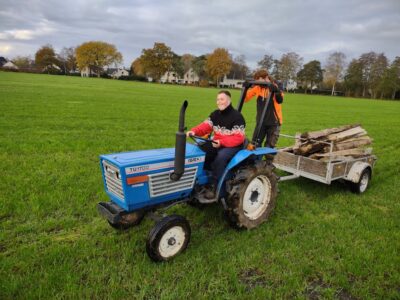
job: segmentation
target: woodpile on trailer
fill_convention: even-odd
[[[280,149],[280,151],[292,153],[325,162],[329,161],[334,162],[350,160],[356,158],[365,157],[372,154],[372,148],[367,147],[372,144],[372,139],[367,135],[367,131],[358,124],[346,125],[335,128],[331,128],[312,132],[307,132],[300,134],[296,134],[295,144],[293,146]]]

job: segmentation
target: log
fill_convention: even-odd
[[[319,159],[319,161],[326,162],[339,162],[352,161],[350,160],[355,159],[351,156],[335,156],[331,157],[323,157]]]
[[[367,133],[362,127],[358,126],[354,128],[353,128],[337,133],[328,135],[327,138],[330,141],[338,142],[349,138],[353,138],[354,136],[358,136],[367,134]]]
[[[293,147],[293,149],[294,151],[300,148],[300,147],[302,143],[301,139],[301,135],[300,133],[296,133],[295,136],[295,143]]]
[[[355,139],[345,140],[339,143],[334,144],[333,149],[333,151],[345,150],[349,149],[358,148],[362,146],[368,145],[372,143],[372,140],[368,137],[363,137],[361,138]],[[330,147],[329,146],[325,146],[323,150],[325,151],[323,152],[328,152],[330,151]]]
[[[310,132],[303,133],[301,136],[302,138],[315,139],[316,139],[340,132],[353,128],[360,126],[360,124],[354,124],[352,125],[346,125],[335,128],[326,129],[318,131]]]
[[[350,149],[337,151],[330,153],[317,153],[313,156],[316,158],[341,156],[350,156],[357,157],[371,154],[372,152],[372,148],[363,149],[359,149],[357,148],[355,149]]]
[[[318,152],[323,149],[326,145],[325,143],[311,142],[312,143],[308,143],[302,146],[295,152],[293,153],[299,154],[305,156],[307,156],[316,152]]]

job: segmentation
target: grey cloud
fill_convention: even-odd
[[[285,52],[294,51],[303,56],[305,62],[312,59],[319,59],[322,63],[331,51],[343,51],[350,57],[369,51],[384,52],[391,59],[400,54],[398,43],[400,39],[400,1],[396,0],[355,0],[319,1],[315,0],[275,1],[248,0],[244,1],[193,1],[167,1],[106,1],[92,0],[88,1],[72,0],[67,2],[38,0],[24,1],[1,0],[0,11],[0,56],[12,57],[18,55],[33,54],[41,45],[50,43],[58,50],[65,46],[75,46],[89,40],[102,40],[115,44],[123,54],[125,65],[129,65],[132,60],[141,54],[141,49],[151,47],[155,41],[165,42],[178,54],[189,53],[197,55],[211,52],[215,47],[227,47],[233,55],[244,54],[250,66],[255,67],[257,61],[266,53],[279,57]]]

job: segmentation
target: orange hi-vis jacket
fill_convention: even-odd
[[[250,101],[254,96],[257,96],[257,121],[261,121],[259,119],[261,116],[262,110],[265,104],[264,102],[265,102],[269,95],[269,89],[263,88],[259,86],[254,86],[248,90],[246,94],[245,101],[246,102]],[[282,125],[283,118],[282,117],[282,112],[281,105],[283,98],[284,95],[282,91],[279,91],[280,95],[274,95],[272,100],[273,102],[273,113],[276,119],[279,123],[279,125]],[[278,102],[277,98],[280,98],[280,101]]]

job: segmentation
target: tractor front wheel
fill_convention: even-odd
[[[235,175],[227,184],[227,190],[228,194],[226,214],[230,223],[236,227],[249,229],[254,228],[267,220],[275,206],[277,191],[277,177],[272,171],[272,167],[264,161],[259,161],[254,165],[241,168],[237,171]]]
[[[149,234],[146,245],[146,250],[149,257],[154,261],[167,261],[178,255],[186,249],[190,240],[191,230],[189,223],[184,217],[177,215],[170,215],[160,220],[152,229]]]

